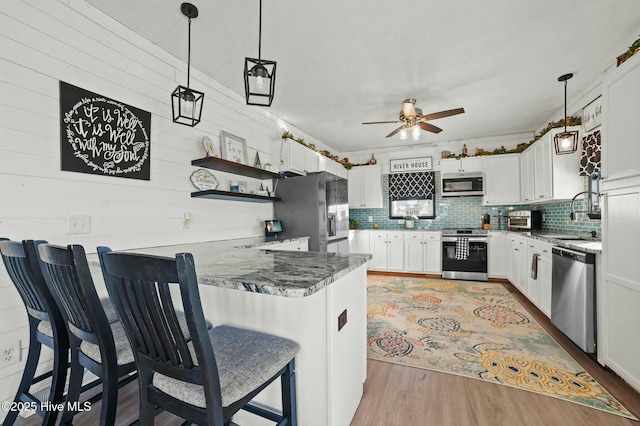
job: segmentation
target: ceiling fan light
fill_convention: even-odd
[[[409,119],[411,118],[415,118],[416,116],[416,111],[414,105],[416,101],[415,99],[405,99],[407,100],[403,101],[402,108],[402,112],[405,118]]]
[[[412,129],[412,138],[414,141],[419,140],[419,139],[421,135],[421,129],[418,125],[414,125]]]
[[[400,130],[399,135],[400,140],[406,140],[408,136],[406,128],[404,128]]]

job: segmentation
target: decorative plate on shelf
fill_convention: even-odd
[[[220,155],[213,142],[208,136],[204,136],[202,139],[202,143],[207,156],[210,157],[220,157]]]
[[[209,170],[205,169],[198,169],[190,175],[190,180],[195,187],[200,190],[214,190],[218,188],[219,183],[213,174]]]

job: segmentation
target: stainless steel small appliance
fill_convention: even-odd
[[[451,279],[458,279],[482,281],[488,281],[488,231],[481,229],[451,229],[442,231],[442,278]]]
[[[594,353],[596,340],[595,316],[595,255],[558,247],[552,247],[552,295],[551,322],[584,351],[588,353]]]
[[[476,173],[445,173],[441,175],[442,189],[442,197],[465,196],[484,196],[484,174],[480,172]]]
[[[534,230],[538,230],[542,228],[542,212],[537,210],[513,210],[508,212],[507,226],[509,230],[519,231]]]

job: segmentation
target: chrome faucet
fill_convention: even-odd
[[[572,221],[576,219],[576,214],[579,213],[594,213],[593,206],[591,198],[588,199],[589,203],[589,208],[588,210],[576,211],[574,209],[574,203],[577,197],[584,194],[593,194],[597,196],[600,194],[594,191],[582,191],[584,192],[580,192],[573,197],[571,201],[570,210],[570,220],[573,220]]]

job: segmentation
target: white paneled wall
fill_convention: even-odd
[[[263,220],[273,217],[272,205],[191,198],[192,186],[188,177],[196,169],[190,165],[191,160],[205,156],[200,139],[206,135],[218,143],[221,129],[246,139],[251,163],[258,151],[263,164],[271,161],[271,145],[284,131],[263,108],[246,106],[243,98],[192,68],[190,87],[205,92],[203,120],[195,129],[171,122],[170,94],[178,84],[186,84],[186,64],[119,24],[81,0],[2,0],[0,7],[0,180],[0,236],[15,240],[42,239],[58,244],[82,243],[88,252],[95,252],[96,245],[106,245],[116,249],[262,235]],[[147,181],[60,171],[59,80],[151,112],[151,179]],[[23,306],[4,269],[0,266],[0,346],[21,339],[23,359],[28,341],[26,316]],[[12,398],[21,374],[23,363],[0,368],[0,401]],[[90,215],[91,233],[80,235],[66,235],[66,218],[70,215]],[[249,189],[258,189],[259,181],[215,172],[223,188],[232,179],[249,181]],[[324,149],[335,150],[289,125],[287,129]],[[184,212],[190,212],[190,229],[183,229]],[[6,415],[0,409],[0,422]]]

